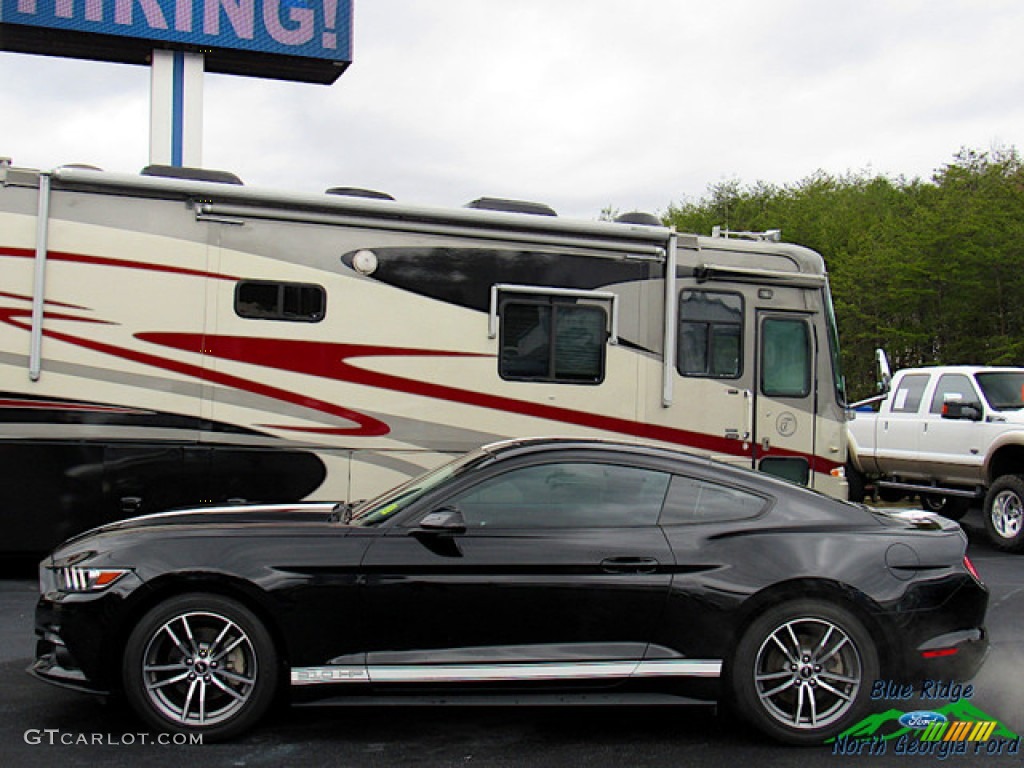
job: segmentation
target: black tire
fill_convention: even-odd
[[[214,594],[194,593],[170,598],[147,613],[133,629],[126,645],[122,668],[124,693],[133,710],[148,724],[158,730],[174,733],[202,734],[205,742],[232,738],[254,725],[266,712],[274,700],[279,677],[277,657],[272,639],[261,621],[247,608],[234,600]]]
[[[763,733],[783,743],[807,746],[821,746],[826,739],[836,736],[863,718],[869,709],[871,684],[879,677],[878,652],[871,638],[859,620],[843,608],[821,600],[801,599],[771,607],[753,621],[740,640],[730,667],[730,685],[739,713]]]
[[[970,500],[966,498],[927,493],[929,494],[921,494],[921,505],[926,510],[941,515],[951,520],[958,521],[963,518],[970,508]]]
[[[986,532],[993,545],[1001,550],[1014,552],[1024,550],[1024,475],[1003,475],[992,484],[986,496],[984,506],[984,520]]]
[[[882,501],[889,503],[895,503],[904,499],[906,495],[906,492],[891,488],[884,487],[878,489],[877,494]]]
[[[866,496],[865,489],[865,476],[858,470],[854,466],[849,460],[845,466],[845,474],[848,485],[848,500],[855,502],[863,502]]]

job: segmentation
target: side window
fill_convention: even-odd
[[[662,525],[673,525],[736,520],[754,517],[764,510],[768,502],[765,498],[746,491],[691,477],[673,476],[661,518]]]
[[[931,401],[930,408],[930,414],[941,414],[946,395],[956,395],[962,403],[978,403],[979,400],[969,377],[962,374],[945,374],[940,377]]]
[[[656,525],[670,477],[667,473],[639,468],[596,463],[553,463],[518,468],[483,482],[447,501],[461,511],[469,528],[635,527]]]
[[[326,293],[323,287],[315,284],[294,283],[250,280],[240,282],[236,285],[234,306],[236,314],[242,318],[299,322],[319,322],[325,317],[326,303]]]
[[[930,377],[928,374],[912,374],[903,377],[893,396],[892,413],[917,413]]]
[[[805,397],[810,394],[812,377],[811,364],[813,358],[808,324],[801,318],[766,318],[763,323],[761,386],[763,395],[778,397]]]
[[[685,290],[680,293],[677,363],[678,372],[683,376],[736,379],[742,374],[743,326],[744,313],[742,296],[738,294]]]
[[[500,343],[499,374],[505,380],[537,381],[579,384],[599,384],[604,377],[607,336],[607,315],[603,306],[584,304],[542,296],[527,298],[518,297],[505,300],[500,307]]]

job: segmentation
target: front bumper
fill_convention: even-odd
[[[25,670],[34,677],[48,683],[83,692],[104,695],[111,692],[88,679],[57,633],[45,630],[37,641],[36,660]]]

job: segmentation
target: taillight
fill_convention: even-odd
[[[963,560],[963,565],[979,584],[984,584],[984,583],[980,575],[968,556],[965,553]]]

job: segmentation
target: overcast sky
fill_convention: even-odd
[[[672,202],[699,197],[719,181],[795,183],[820,169],[837,174],[860,171],[928,178],[963,146],[984,150],[1003,145],[1024,148],[1024,1],[1006,0],[355,0],[354,63],[332,87],[216,75],[205,76],[203,165],[235,172],[248,184],[312,192],[331,186],[360,186],[383,190],[408,203],[455,206],[484,195],[544,201],[564,215],[594,219],[605,206],[663,212]],[[135,173],[148,162],[149,70],[143,67],[0,53],[0,154],[41,169],[79,161],[118,171]]]

